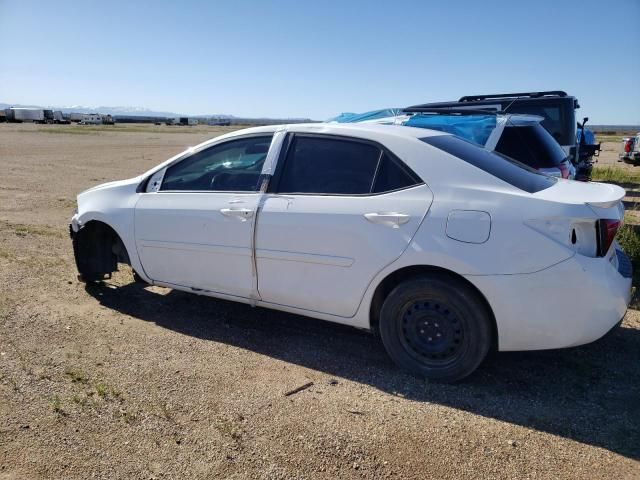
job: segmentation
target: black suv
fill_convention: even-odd
[[[500,94],[464,96],[457,101],[430,103],[419,105],[414,107],[469,109],[475,109],[499,111],[506,113],[513,113],[537,115],[543,118],[542,125],[555,139],[562,147],[568,157],[575,155],[576,137],[576,118],[575,111],[579,106],[577,99],[563,91],[544,91],[542,92],[512,93]]]

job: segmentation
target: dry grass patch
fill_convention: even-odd
[[[65,234],[64,230],[46,225],[34,225],[14,223],[4,220],[0,220],[0,230],[7,231],[14,233],[15,235],[23,237],[31,235],[35,235],[58,238],[64,238]]]
[[[636,171],[617,167],[605,167],[595,166],[592,173],[592,178],[594,181],[619,184],[627,185],[632,184],[636,184],[637,187],[640,187],[640,170]]]

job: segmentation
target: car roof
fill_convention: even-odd
[[[339,124],[327,123],[299,123],[293,124],[271,125],[247,128],[234,131],[215,137],[187,149],[144,173],[141,177],[147,176],[177,161],[186,155],[202,150],[220,142],[249,135],[254,135],[274,133],[278,131],[288,132],[311,133],[352,137],[374,141],[388,140],[392,138],[416,140],[434,136],[448,136],[452,134],[441,131],[397,125],[386,125],[367,123]]]
[[[262,126],[238,130],[210,140],[199,146],[204,148],[209,144],[223,140],[245,135],[272,133],[279,131],[305,133],[313,133],[329,135],[348,136],[372,140],[381,140],[387,138],[421,139],[433,136],[450,135],[449,133],[439,130],[401,125],[394,125],[374,123],[321,123],[304,123]],[[544,119],[536,115],[520,114],[501,114],[497,116],[505,121],[507,126],[518,126],[538,124]]]
[[[393,125],[370,123],[347,123],[343,124],[333,123],[298,123],[294,124],[271,125],[238,130],[215,139],[230,138],[237,136],[264,133],[273,133],[277,131],[281,131],[305,133],[316,133],[363,137],[372,137],[378,134],[385,136],[390,136],[413,139],[439,135],[447,135],[449,134],[441,131],[398,125]]]

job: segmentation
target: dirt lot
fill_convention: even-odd
[[[67,227],[77,192],[105,181],[133,176],[189,146],[216,135],[225,128],[135,127],[68,127],[0,124],[0,479],[177,478],[634,478],[640,477],[640,311],[629,311],[620,330],[595,344],[565,351],[493,354],[470,380],[455,386],[432,385],[403,374],[388,359],[379,341],[364,333],[310,319],[133,283],[130,271],[120,272],[107,285],[88,288],[77,282]],[[284,394],[309,382],[314,385],[291,396]]]

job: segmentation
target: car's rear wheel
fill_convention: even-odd
[[[384,301],[380,314],[379,328],[383,343],[391,358],[403,368],[414,374],[434,381],[453,382],[461,379],[472,373],[486,357],[492,341],[492,333],[490,312],[478,294],[470,285],[450,275],[436,274],[405,281],[392,290]]]

